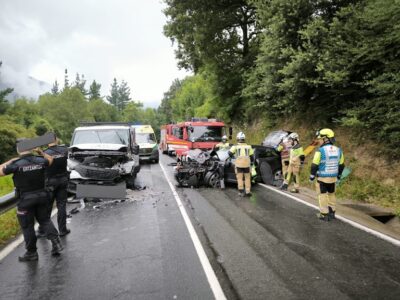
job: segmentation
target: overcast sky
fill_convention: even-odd
[[[113,77],[128,82],[135,100],[141,100],[147,106],[158,106],[163,94],[168,89],[174,78],[182,78],[189,74],[178,70],[171,42],[162,32],[166,19],[162,11],[164,5],[161,0],[16,0],[0,0],[0,58],[3,62],[1,73],[2,81],[11,85],[20,92],[32,97],[37,93],[27,80],[28,75],[51,84],[56,80],[63,84],[64,68],[68,69],[70,82],[75,79],[76,72],[83,73],[90,84],[93,79],[102,84],[102,95],[108,94]]]

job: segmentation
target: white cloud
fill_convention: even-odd
[[[188,74],[177,69],[171,42],[162,34],[165,17],[162,12],[163,4],[158,0],[119,0],[109,1],[79,0],[61,1],[41,0],[31,1],[16,0],[3,3],[0,13],[0,60],[3,60],[2,79],[9,77],[15,87],[23,85],[24,77],[30,76],[51,83],[58,78],[59,84],[63,82],[64,69],[68,68],[70,81],[74,80],[76,72],[83,73],[88,81],[96,80],[102,84],[102,94],[107,94],[113,78],[127,81],[132,91],[132,97],[149,105],[159,102],[175,78],[182,78]]]

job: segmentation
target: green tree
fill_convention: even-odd
[[[54,82],[52,87],[51,92],[53,95],[58,95],[60,91],[59,90],[59,85],[56,79],[55,82]]]
[[[9,106],[9,103],[5,98],[7,95],[13,92],[13,89],[11,88],[7,88],[3,90],[0,90],[0,115],[5,113],[7,110]],[[0,68],[2,64],[2,61],[0,61]],[[1,76],[0,77],[0,84],[1,82]],[[0,74],[1,75],[1,71]]]
[[[86,82],[85,78],[83,74],[80,76],[79,72],[78,74],[77,72],[75,81],[74,86],[74,87],[80,90],[83,95],[86,96],[88,93],[85,87],[86,83]]]
[[[89,93],[89,100],[100,99],[101,97],[101,84],[96,82],[94,79],[91,85],[90,84]]]
[[[173,120],[173,115],[171,103],[173,98],[175,98],[176,94],[181,88],[182,84],[181,80],[177,79],[175,79],[172,83],[168,91],[164,93],[164,95],[160,105],[159,106],[157,110],[158,117],[160,121],[160,124],[167,124],[172,122]]]
[[[119,114],[116,108],[113,106],[103,101],[102,99],[98,98],[94,98],[89,102],[88,107],[89,111],[96,122],[103,122],[118,121],[119,119]]]
[[[241,93],[243,82],[243,76],[249,68],[253,66],[258,49],[257,35],[261,31],[256,21],[256,9],[249,1],[237,0],[216,1],[212,0],[199,1],[195,0],[165,0],[167,7],[164,11],[169,20],[164,28],[164,34],[178,45],[176,53],[180,67],[193,70],[196,74],[206,69],[208,73],[212,73],[216,105],[224,111],[225,115],[239,119],[242,115],[243,99]]]
[[[39,97],[38,106],[40,115],[49,122],[54,129],[56,133],[64,142],[68,142],[71,138],[74,129],[78,126],[80,121],[93,121],[93,117],[88,108],[88,102],[86,101],[84,96],[79,89],[74,88],[70,88],[62,91],[59,95],[45,94]]]
[[[128,122],[135,122],[133,123],[141,122],[142,118],[143,107],[143,103],[142,103],[138,101],[130,101],[125,107],[123,111],[122,112],[122,117],[123,121]]]
[[[16,155],[16,142],[17,138],[21,138],[23,137],[27,138],[31,138],[35,136],[34,131],[30,129],[26,129],[25,127],[19,124],[15,124],[13,120],[6,116],[0,116],[0,162],[3,162],[12,157]]]
[[[114,78],[113,81],[112,85],[111,83],[110,95],[108,96],[107,97],[108,102],[115,107],[118,108],[119,98],[119,86],[116,78]]]
[[[31,126],[32,125],[34,121],[36,116],[38,116],[39,112],[38,108],[35,101],[34,100],[30,100],[23,98],[19,99],[17,99],[10,108],[8,112],[8,116],[16,123],[20,124],[25,127],[27,128]]]
[[[65,69],[64,76],[64,90],[69,89],[67,88],[71,88],[70,87],[68,76],[68,71],[69,70]]]
[[[130,89],[127,83],[123,79],[118,89],[118,98],[117,107],[118,111],[123,111],[126,106],[131,100],[130,93]]]

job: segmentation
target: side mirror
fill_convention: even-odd
[[[194,131],[194,129],[191,125],[190,127],[189,125],[188,130],[193,133]]]
[[[139,153],[139,149],[140,149],[139,145],[136,144],[132,146],[132,152],[133,154],[138,155]]]

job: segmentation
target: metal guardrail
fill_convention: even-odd
[[[12,192],[4,196],[1,196],[0,199],[0,214],[1,214],[16,206],[15,191]]]

